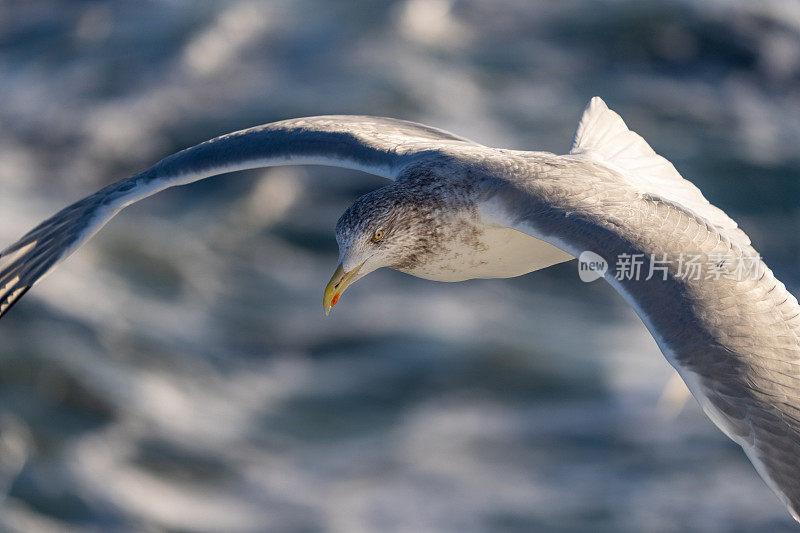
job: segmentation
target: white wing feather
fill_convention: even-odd
[[[741,244],[749,244],[750,240],[738,227],[737,223],[708,201],[694,184],[683,178],[669,161],[656,153],[642,137],[628,128],[620,115],[609,109],[600,97],[593,97],[585,109],[575,134],[570,154],[592,158],[610,167],[624,176],[639,192],[678,204],[721,229],[732,239]]]

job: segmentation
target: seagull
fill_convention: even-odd
[[[709,418],[744,450],[762,478],[800,523],[800,305],[760,259],[746,234],[720,209],[710,204],[695,185],[685,179],[597,96],[584,109],[568,155],[492,148],[433,127],[396,119],[365,116],[323,116],[285,120],[224,135],[173,154],[143,172],[110,185],[56,213],[0,253],[0,317],[53,268],[83,244],[123,208],[167,188],[234,171],[270,166],[315,164],[355,169],[387,178],[393,182],[356,199],[335,225],[340,261],[322,296],[326,315],[353,282],[384,266],[426,279],[451,282],[475,278],[510,278],[591,253],[598,277],[603,277],[634,309]],[[636,258],[639,269],[612,270],[609,265],[632,265]],[[744,261],[750,260],[747,276],[736,275]],[[688,275],[690,262],[701,268]]]

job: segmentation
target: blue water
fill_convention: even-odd
[[[166,192],[130,208],[36,288],[0,324],[0,531],[335,531],[790,531],[793,523],[742,453],[709,422],[692,399],[681,409],[661,397],[673,373],[638,318],[607,285],[580,283],[574,261],[517,279],[438,284],[379,270],[352,287],[327,319],[321,311],[321,292],[338,259],[333,229],[338,216],[358,195],[382,185],[382,179],[337,169],[290,167],[237,174]],[[377,114],[421,121],[494,146],[566,152],[584,103],[597,93],[746,230],[773,270],[796,294],[800,285],[800,4],[792,0],[759,3],[742,0],[647,2],[420,0],[382,2],[151,0],[147,2],[11,0],[0,5],[0,241],[8,243],[58,208],[177,150],[230,130],[294,116],[339,113]]]

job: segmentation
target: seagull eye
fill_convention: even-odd
[[[377,242],[381,240],[383,238],[384,234],[384,230],[381,226],[381,228],[377,229],[373,236],[373,242]]]

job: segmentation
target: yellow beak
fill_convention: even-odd
[[[355,280],[358,273],[363,264],[359,265],[348,272],[345,272],[341,263],[340,263],[326,287],[323,296],[323,306],[326,317],[331,309],[338,301],[342,294],[351,283]]]

